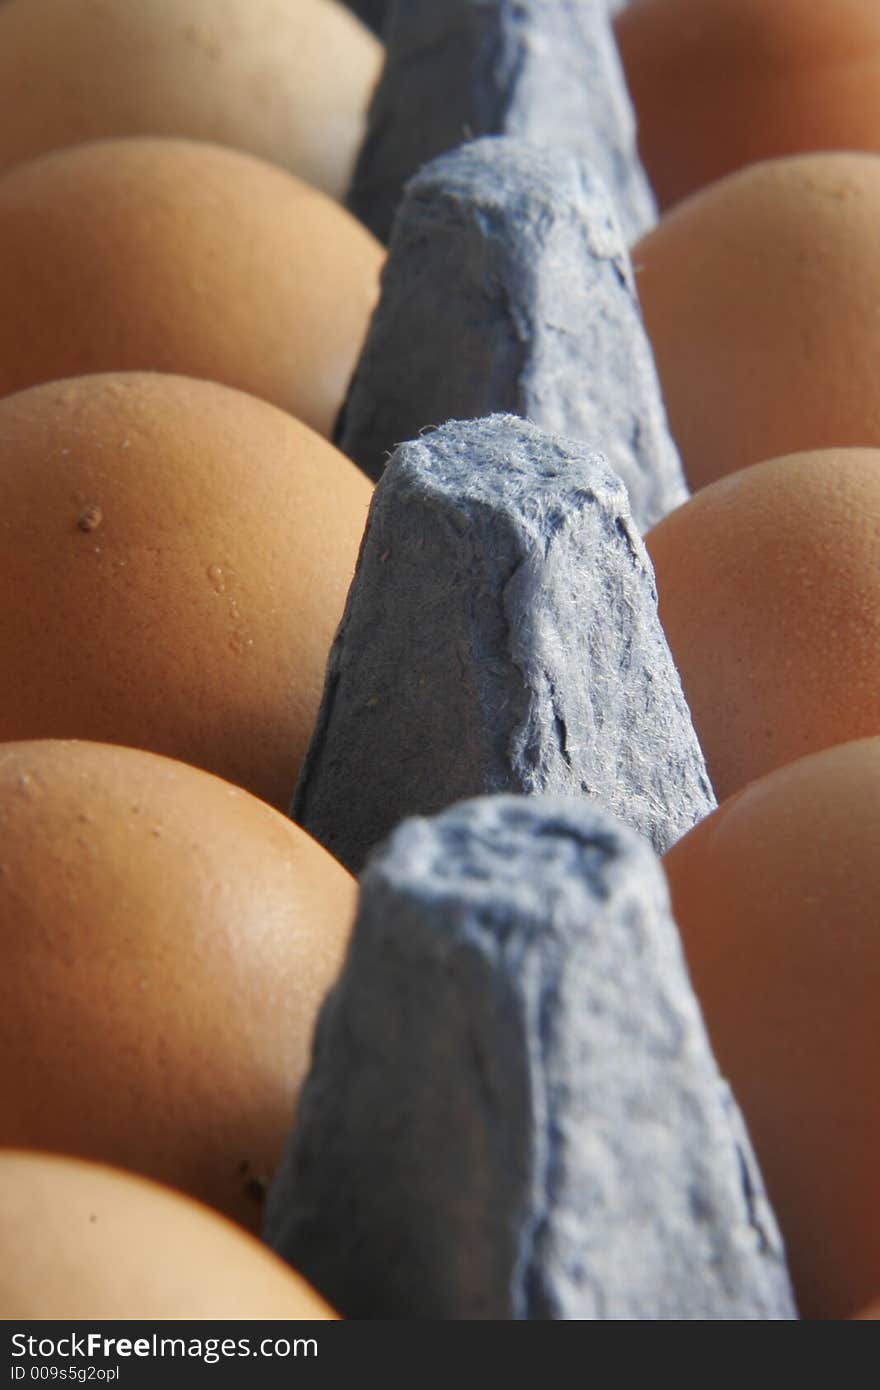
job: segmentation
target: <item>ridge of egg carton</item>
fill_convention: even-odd
[[[408,819],[368,862],[347,960],[318,1017],[311,1070],[298,1104],[296,1123],[268,1198],[263,1236],[348,1318],[791,1319],[796,1315],[780,1237],[739,1112],[718,1070],[691,987],[660,864],[639,837],[587,800],[498,796],[460,804],[433,819]]]
[[[605,0],[398,0],[392,0],[384,33],[386,60],[369,109],[366,135],[354,170],[347,206],[383,241],[387,241],[405,184],[428,161],[470,139],[485,135],[517,135],[537,145],[570,148],[586,156],[611,192],[627,243],[636,240],[656,220],[656,205],[638,155],[633,112]]]
[[[363,873],[360,911],[348,960],[322,1014],[308,1083],[267,1210],[266,1238],[350,1316],[796,1318],[781,1242],[740,1115],[716,1068],[671,919],[662,870],[649,848],[611,812],[663,849],[716,804],[657,614],[653,573],[630,517],[624,487],[594,450],[621,458],[640,439],[639,412],[667,427],[639,314],[609,327],[607,304],[593,318],[591,354],[567,371],[603,377],[580,445],[496,410],[535,412],[552,374],[532,373],[533,403],[517,393],[509,335],[498,322],[481,342],[488,376],[469,384],[486,405],[440,406],[423,384],[456,351],[481,353],[438,321],[425,307],[440,252],[434,232],[403,268],[393,239],[381,306],[339,426],[343,448],[377,457],[407,437],[380,481],[293,811],[317,837],[345,822],[332,851]],[[589,40],[593,95],[606,83],[604,124],[584,111],[590,143],[577,142],[583,185],[597,189],[610,168],[610,195],[631,238],[654,217],[634,145],[634,121],[612,42],[607,1],[580,8],[576,30],[553,29],[567,5],[535,0],[519,5],[398,0],[388,59],[355,183],[389,223],[404,183],[432,157],[485,130],[546,143],[533,171],[565,159],[572,133],[552,117],[561,42]],[[470,145],[411,182],[399,226],[428,189],[444,198],[440,166],[476,225],[499,189],[460,188],[463,169],[477,170],[483,150]],[[656,448],[645,472],[660,514],[686,497],[677,456]],[[479,275],[467,286],[467,257],[449,294],[449,323],[479,320]],[[404,370],[407,342],[414,357],[406,418],[388,390],[395,370],[379,362],[391,343]],[[530,250],[498,245],[491,273],[514,301],[524,282],[497,267],[526,268]],[[419,104],[450,99],[458,137],[419,130]],[[564,306],[567,282],[532,267],[532,304]],[[407,70],[406,37],[423,42],[433,24],[435,69]],[[622,240],[608,260],[624,288],[632,277]],[[622,364],[648,351],[640,395]],[[643,526],[655,518],[631,471],[628,480]],[[467,58],[463,82],[449,84],[456,41]],[[461,115],[476,101],[493,118],[477,129]],[[531,323],[518,342],[521,356],[535,351]],[[510,160],[527,163],[526,145],[509,142]],[[480,61],[513,64],[500,81]],[[519,235],[512,197],[504,239]],[[607,204],[587,220],[617,224]],[[381,787],[366,807],[353,788]],[[415,303],[401,312],[408,279]]]
[[[383,34],[393,0],[341,0],[344,4],[379,36]],[[607,0],[609,12],[613,16],[628,5],[631,0]]]
[[[410,181],[396,215],[378,304],[337,426],[336,444],[375,480],[396,443],[444,421],[511,412],[527,418],[550,432],[583,440],[601,451],[627,486],[634,521],[643,532],[689,497],[680,461],[669,431],[651,349],[642,322],[632,269],[612,201],[588,159],[564,148],[538,149],[519,137],[480,138],[430,162]]]
[[[630,517],[625,488],[603,457],[577,441],[558,439],[516,416],[498,415],[469,422],[451,422],[398,448],[376,488],[346,609],[329,655],[324,694],[292,805],[292,817],[354,873],[359,870],[369,849],[407,815],[435,812],[456,800],[494,791],[552,792],[595,797],[662,852],[716,806],[705,764],[660,622],[652,566]]]

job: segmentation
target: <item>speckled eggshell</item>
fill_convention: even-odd
[[[678,205],[632,251],[637,287],[672,429],[691,487],[696,489],[740,467],[791,452],[822,448],[880,446],[880,401],[875,364],[880,356],[880,238],[880,156],[869,154],[813,154],[766,162],[736,173]]]
[[[0,395],[49,380],[108,370],[148,369],[206,378],[242,389],[284,408],[323,434],[331,434],[375,304],[384,252],[374,238],[336,202],[283,170],[251,155],[196,141],[144,138],[98,141],[49,154],[7,171],[0,179]]]
[[[146,134],[186,136],[246,150],[285,167],[335,197],[344,196],[364,130],[366,108],[381,67],[383,47],[346,8],[326,0],[86,0],[10,0],[0,5],[0,170],[51,150],[99,137]]]
[[[143,747],[205,767],[287,810],[321,696],[326,659],[352,577],[372,489],[361,472],[315,432],[263,401],[216,384],[157,374],[103,374],[47,384],[0,401],[0,740],[72,736]]]
[[[187,765],[136,750],[87,743],[48,740],[0,746],[0,1146],[44,1149],[104,1161],[179,1187],[256,1230],[265,1188],[279,1157],[309,1061],[315,1015],[341,964],[355,908],[356,885],[346,871],[291,821],[240,789]]]
[[[820,748],[880,732],[880,450],[825,450],[767,461],[719,480],[663,519],[645,538],[658,586],[660,618],[676,663],[717,796],[723,800],[751,779]]]
[[[632,0],[615,19],[615,32],[638,122],[640,152],[660,204],[664,208],[705,185],[751,163],[776,156],[822,150],[880,150],[880,9],[874,0],[683,0]]]
[[[664,858],[673,908],[715,1053],[743,1111],[784,1237],[799,1309],[804,1318],[844,1318],[858,1311],[880,1291],[880,1226],[876,1219],[878,1165],[880,1161],[880,1034],[880,936],[877,907],[880,896],[880,737],[841,745],[806,758],[755,781],[689,832]]]
[[[15,1151],[0,1153],[0,1318],[13,1321],[174,1320],[325,1320],[336,1316],[303,1280],[254,1239],[204,1207],[168,1189],[102,1166],[43,1154]]]

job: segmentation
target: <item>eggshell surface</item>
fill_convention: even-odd
[[[865,1309],[855,1316],[855,1320],[880,1320],[880,1297],[874,1301]]]
[[[148,134],[186,136],[246,150],[282,166],[335,197],[344,196],[364,130],[366,109],[382,63],[382,45],[343,6],[324,0],[80,0],[9,0],[0,6],[0,170],[58,148],[101,137]]]
[[[660,619],[676,663],[717,797],[724,799],[753,778],[819,749],[880,732],[880,450],[823,450],[768,461],[733,474],[703,490],[653,528],[645,539],[657,580]]]
[[[715,1053],[744,1113],[785,1241],[799,1309],[804,1318],[848,1318],[870,1301],[880,1288],[880,1226],[875,1219],[880,1137],[880,1035],[880,935],[877,912],[880,885],[880,738],[847,743],[801,760],[754,782],[695,827],[664,856],[673,909]]]
[[[256,1230],[264,1191],[283,1146],[309,1060],[314,1016],[338,972],[355,908],[355,881],[296,825],[247,793],[195,768],[141,751],[71,740],[0,745],[0,1146],[43,1149],[108,1162],[184,1190]]]
[[[696,489],[734,470],[765,459],[811,449],[880,445],[880,401],[874,365],[880,353],[880,242],[876,234],[880,210],[880,156],[865,154],[816,154],[766,162],[730,176],[679,205],[636,245],[632,254],[640,302],[655,357],[669,419],[691,487]]]
[[[0,740],[71,736],[148,748],[204,767],[287,810],[321,697],[326,659],[351,581],[372,489],[360,471],[314,432],[261,400],[213,383],[149,373],[121,373],[54,382],[0,400],[0,728]]]
[[[207,1209],[169,1190],[102,1166],[40,1154],[16,1151],[0,1153],[0,1318],[7,1320],[194,1320],[333,1319],[335,1315],[304,1281],[256,1241]]]
[[[615,33],[637,117],[640,153],[661,207],[668,207],[699,188],[749,164],[777,156],[822,150],[880,150],[880,11],[874,0],[840,0],[818,5],[815,0],[632,0],[615,19]]]
[[[48,380],[103,371],[146,369],[206,378],[244,390],[279,406],[329,436],[358,356],[377,295],[383,251],[373,237],[338,204],[285,171],[252,156],[201,142],[145,138],[98,141],[45,155],[0,176],[0,396]]]

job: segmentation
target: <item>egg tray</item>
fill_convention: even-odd
[[[392,233],[379,306],[338,425],[338,443],[379,481],[344,617],[329,659],[324,697],[293,805],[294,817],[361,877],[360,907],[347,962],[322,1011],[295,1126],[267,1202],[265,1238],[347,1316],[386,1318],[796,1318],[781,1241],[739,1113],[712,1057],[656,857],[716,804],[659,619],[652,571],[639,532],[687,497],[639,313],[625,243],[648,219],[632,118],[604,3],[399,0],[387,17],[387,59],[349,201],[371,227]]]
[[[660,864],[644,841],[588,799],[496,795],[458,804],[435,817],[407,819],[365,868],[349,958],[318,1019],[311,1072],[300,1098],[296,1128],[268,1200],[265,1235],[348,1318],[789,1319],[794,1313],[781,1242],[738,1111],[718,1072],[688,978]]]

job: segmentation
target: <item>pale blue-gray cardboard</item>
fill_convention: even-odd
[[[345,1317],[391,1319],[789,1319],[796,1316],[780,1237],[741,1118],[713,1058],[670,910],[663,868],[645,843],[589,801],[505,796],[457,805],[434,820],[408,820],[367,864],[347,962],[320,1015],[310,1073],[300,1098],[294,1130],[268,1198],[265,1236]]]
[[[677,450],[669,432],[651,348],[644,330],[631,265],[608,193],[584,157],[561,150],[540,151],[515,137],[476,140],[432,162],[411,181],[395,221],[380,298],[337,430],[338,446],[376,480],[395,445],[445,421],[506,412],[522,415],[551,432],[581,439],[603,453],[627,486],[633,518],[643,532],[687,499],[688,492]]]
[[[329,657],[322,703],[292,804],[291,815],[349,869],[359,872],[368,851],[408,815],[434,813],[456,800],[490,792],[552,792],[593,797],[663,851],[716,805],[678,675],[660,624],[652,565],[629,512],[625,488],[603,458],[581,443],[551,436],[516,416],[495,416],[474,421],[450,423],[398,448],[375,491],[354,579]]]
[[[427,161],[481,135],[515,135],[541,146],[576,149],[592,162],[609,191],[629,245],[656,221],[656,205],[637,152],[635,120],[605,0],[393,0],[385,28],[386,60],[371,104],[366,135],[354,172],[347,205],[385,243],[405,184]]]

